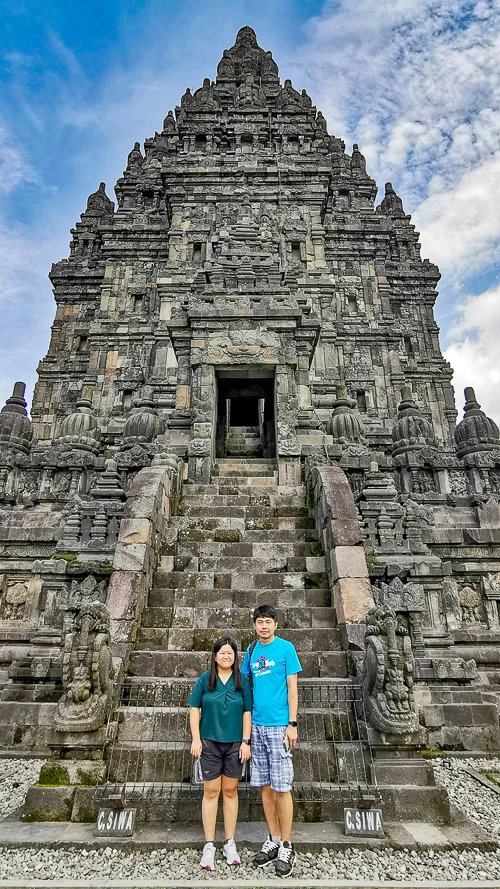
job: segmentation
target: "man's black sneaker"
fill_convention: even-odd
[[[277,857],[275,868],[277,875],[284,877],[290,876],[292,874],[296,859],[296,854],[290,843],[285,841],[280,844]]]
[[[265,867],[277,859],[280,845],[274,842],[270,835],[263,844],[261,848],[254,857],[253,862],[255,865],[261,868]]]

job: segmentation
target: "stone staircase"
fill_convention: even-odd
[[[305,488],[278,487],[276,469],[271,461],[225,459],[217,462],[211,485],[185,485],[178,516],[172,518],[169,533],[143,617],[130,665],[131,676],[194,679],[206,666],[212,644],[223,630],[230,630],[243,649],[254,639],[251,613],[256,604],[268,603],[276,606],[280,616],[280,635],[294,643],[301,659],[305,677],[346,677],[346,657],[341,647],[320,545],[305,503]]]
[[[373,775],[367,750],[358,739],[358,724],[352,704],[354,688],[347,674],[346,652],[342,651],[320,543],[306,504],[305,487],[279,487],[275,463],[266,459],[218,459],[210,485],[185,485],[178,514],[172,518],[129,665],[129,673],[116,723],[116,738],[110,748],[108,783],[100,792],[113,794],[115,784],[125,784],[127,804],[137,806],[140,821],[200,821],[200,794],[190,786],[191,762],[186,701],[194,680],[208,667],[211,647],[222,631],[230,631],[243,650],[254,638],[251,616],[255,604],[275,604],[279,614],[279,634],[295,644],[303,669],[300,684],[301,741],[294,755],[296,819],[308,821],[342,821],[344,805],[356,805],[360,793],[373,787]],[[383,794],[385,819],[391,820],[406,816],[417,821],[425,810],[430,820],[445,821],[449,813],[441,791],[434,787],[431,768],[421,762],[421,786],[386,787]],[[240,820],[263,820],[260,794],[251,790],[240,799]],[[392,769],[388,779],[404,786],[408,778]]]
[[[228,456],[239,457],[258,457],[262,455],[262,443],[258,427],[230,426],[226,448]]]

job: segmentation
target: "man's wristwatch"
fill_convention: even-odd
[[[298,724],[297,721],[289,721],[288,725],[289,725],[293,727],[297,727]]]
[[[244,743],[248,745],[249,747],[251,744],[251,739],[242,739],[242,743]]]

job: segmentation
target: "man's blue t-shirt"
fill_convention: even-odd
[[[252,722],[257,725],[268,726],[288,725],[289,718],[287,676],[301,672],[302,668],[293,643],[276,636],[273,641],[267,644],[262,644],[259,639],[252,653],[251,664],[249,660],[249,647],[246,651],[241,669],[243,674],[248,676],[252,673],[253,683],[253,703]]]

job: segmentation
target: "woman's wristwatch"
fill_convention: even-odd
[[[288,725],[292,726],[293,727],[297,728],[298,723],[296,722],[298,721],[289,721]]]
[[[251,745],[251,739],[242,739],[242,743],[244,743],[249,746]]]

